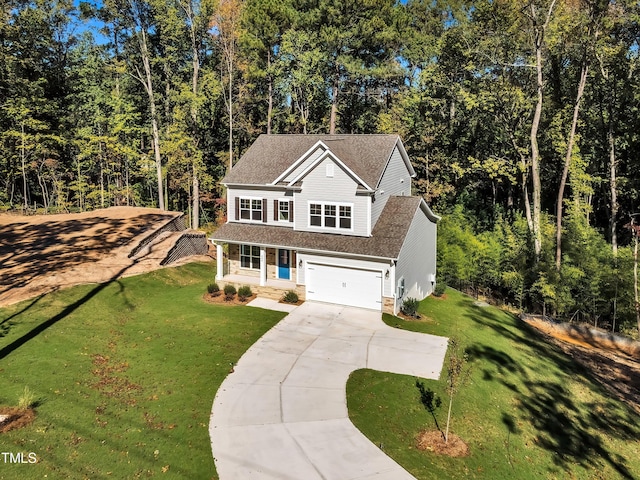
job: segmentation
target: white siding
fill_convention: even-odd
[[[325,149],[318,145],[317,149],[310,154],[307,159],[306,159],[286,176],[283,181],[288,183],[292,180],[307,168],[325,152]]]
[[[235,217],[236,213],[235,198],[254,198],[267,200],[267,221],[265,225],[293,227],[293,222],[274,221],[274,200],[279,200],[283,199],[290,200],[294,200],[290,192],[288,196],[284,189],[280,191],[276,190],[245,189],[237,188],[229,188],[227,192],[227,213],[229,221],[241,221]],[[295,204],[294,206],[294,215],[295,213]]]
[[[300,230],[362,236],[370,236],[368,214],[370,195],[356,195],[357,184],[355,180],[346,173],[339,165],[335,163],[333,177],[326,177],[326,164],[335,162],[328,158],[321,162],[303,178],[301,191],[294,194],[295,202],[294,216],[295,216],[294,229]],[[331,202],[352,204],[352,230],[309,228],[309,202]]]
[[[411,176],[397,146],[396,146],[390,158],[390,160],[383,174],[375,196],[375,200],[372,202],[371,221],[373,227],[376,223],[384,207],[389,196],[411,196]]]
[[[405,292],[402,298],[398,298],[398,306],[401,306],[403,300],[410,297],[421,300],[432,293],[433,287],[430,280],[430,275],[436,275],[436,245],[437,225],[428,218],[421,208],[418,208],[412,222],[400,252],[396,267],[395,278],[396,283],[404,277]]]
[[[380,271],[382,275],[383,289],[383,296],[392,298],[395,286],[392,283],[392,274],[386,275],[386,272],[391,270],[391,266],[388,262],[359,259],[326,255],[304,253],[303,251],[298,251],[297,255],[298,267],[297,274],[298,272],[297,283],[302,285],[306,285],[305,274],[306,265],[308,262],[312,263],[356,268],[370,270]],[[300,261],[302,261],[302,268],[300,268]]]

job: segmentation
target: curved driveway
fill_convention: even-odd
[[[447,338],[404,331],[389,327],[382,322],[380,313],[356,308],[307,302],[294,310],[261,338],[246,352],[235,367],[235,371],[226,378],[215,397],[209,428],[216,467],[221,480],[271,479],[289,480],[413,479],[411,475],[369,441],[348,419],[346,400],[346,383],[351,371],[364,368],[434,379],[439,377],[447,347]]]

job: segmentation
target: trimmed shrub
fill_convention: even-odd
[[[241,286],[238,290],[238,296],[240,300],[244,302],[248,298],[252,296],[254,294],[249,286],[245,285],[246,286]]]
[[[418,311],[419,302],[416,298],[409,297],[404,300],[401,309],[402,313],[408,316],[415,317],[419,317]]]
[[[298,302],[299,298],[296,292],[292,290],[290,290],[285,293],[283,297],[283,301],[287,303],[291,303],[294,304]]]
[[[212,283],[207,286],[207,292],[212,295],[215,296],[219,295],[220,293],[220,289],[217,283]]]
[[[434,296],[439,297],[440,297],[444,294],[447,287],[447,285],[444,281],[440,280],[442,281],[437,282],[435,286],[435,288],[433,292]]]
[[[228,301],[234,300],[233,299],[236,293],[236,289],[234,285],[228,284],[224,287],[225,300]]]

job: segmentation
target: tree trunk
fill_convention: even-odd
[[[231,170],[233,166],[233,104],[232,100],[233,80],[233,60],[229,54],[228,65],[229,82],[228,89],[229,98],[228,103],[229,125],[229,170]]]
[[[160,140],[154,92],[153,85],[153,81],[148,50],[146,33],[143,28],[140,33],[139,42],[140,51],[145,72],[145,77],[143,83],[149,98],[153,138],[153,143],[156,168],[158,191],[158,205],[161,210],[165,210],[165,204],[163,191],[162,170],[160,147]]]
[[[273,78],[271,74],[271,48],[269,48],[267,54],[267,61],[268,93],[268,100],[267,123],[267,135],[271,134],[272,123],[273,107]]]
[[[610,179],[609,178],[611,200],[610,225],[610,232],[612,248],[614,256],[617,256],[618,247],[617,240],[617,234],[616,230],[617,216],[619,207],[617,199],[617,177],[616,166],[615,143],[615,139],[613,131],[613,122],[610,115],[608,132]]]
[[[582,67],[574,108],[572,123],[567,146],[564,166],[557,197],[556,216],[556,269],[559,271],[561,267],[562,253],[562,226],[563,204],[564,193],[572,156],[579,113],[580,104],[584,91],[588,74],[588,65],[585,53],[585,58]]]
[[[193,97],[191,107],[192,133],[192,140],[197,150],[198,144],[197,137],[198,103],[197,99],[200,67],[200,62],[195,28],[195,20],[192,16],[192,10],[190,6],[188,12],[190,18],[191,32],[192,56],[192,91]],[[197,156],[194,156],[192,163],[192,217],[191,228],[195,230],[199,229],[199,174],[197,160]]]
[[[634,288],[635,306],[637,322],[638,330],[640,334],[640,301],[638,287],[638,238],[640,231],[638,230],[633,230],[634,235],[635,239],[634,252]],[[632,221],[632,226],[634,223]]]
[[[540,123],[543,103],[543,92],[544,88],[543,77],[543,65],[542,50],[544,43],[544,36],[549,23],[556,0],[552,0],[550,4],[543,23],[541,25],[536,8],[535,3],[531,2],[529,6],[533,24],[534,44],[534,48],[536,60],[536,76],[537,98],[530,134],[531,154],[532,190],[532,199],[533,209],[532,220],[535,258],[537,263],[540,257],[542,240],[540,223],[541,219],[541,189],[540,166],[540,157],[537,137]]]
[[[541,117],[543,98],[543,84],[541,47],[536,47],[536,54],[537,86],[537,101],[530,134],[531,152],[531,161],[532,183],[533,190],[532,195],[533,208],[532,221],[534,244],[534,251],[537,262],[541,253],[541,233],[540,228],[541,206],[541,187],[540,170],[539,149],[537,140],[537,136]]]
[[[534,231],[533,219],[532,217],[530,200],[529,196],[527,183],[528,179],[527,174],[527,164],[525,156],[521,153],[521,150],[518,145],[513,135],[511,135],[511,140],[515,151],[519,153],[522,170],[521,189],[523,197],[525,216],[529,230],[532,234]]]
[[[26,157],[25,136],[25,132],[24,121],[21,124],[21,163],[23,182],[23,201],[25,212],[28,208],[28,192],[27,188],[26,167]]]
[[[332,98],[330,119],[329,134],[335,134],[337,117],[338,91],[339,93],[339,68],[336,64],[336,70],[333,83],[332,90]]]

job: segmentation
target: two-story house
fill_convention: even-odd
[[[294,289],[305,299],[361,307],[397,313],[405,297],[422,299],[434,291],[436,269],[436,223],[439,219],[421,197],[411,196],[411,179],[416,175],[398,135],[261,135],[221,182],[227,187],[228,220],[210,238],[217,246],[217,281],[254,284],[287,290]],[[228,247],[225,261],[223,257],[225,243]]]

